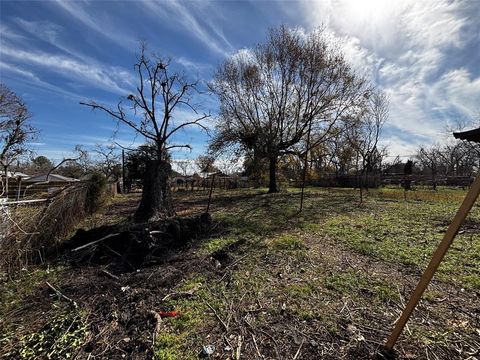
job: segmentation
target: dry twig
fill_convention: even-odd
[[[46,280],[46,285],[52,290],[54,291],[59,298],[63,298],[69,302],[76,308],[78,308],[78,304],[73,300],[62,293],[47,281]]]
[[[154,310],[150,310],[149,313],[156,319],[156,323],[154,331],[152,337],[152,341],[154,347],[155,343],[157,336],[161,329],[161,327],[163,323],[161,316],[156,312]]]
[[[222,325],[226,331],[228,331],[228,327],[224,321],[221,318],[218,314],[216,310],[205,300],[203,300],[205,303],[212,311]]]

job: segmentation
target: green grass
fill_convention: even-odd
[[[289,234],[294,230],[301,230],[308,234],[345,246],[361,254],[411,267],[420,272],[424,270],[466,193],[464,190],[441,188],[437,191],[422,189],[408,192],[405,202],[403,190],[398,188],[385,188],[369,191],[363,204],[359,204],[358,191],[351,189],[329,189],[307,188],[303,213],[298,213],[299,199],[299,189],[294,188],[279,194],[267,195],[255,190],[242,191],[242,197],[235,201],[234,208],[220,207],[214,213],[214,218],[224,222],[233,233],[226,242],[224,238],[219,241],[218,245],[235,241],[235,236],[249,234],[268,241],[271,248],[282,249],[298,249],[302,247],[302,240],[295,235]],[[470,289],[480,289],[480,233],[476,232],[465,232],[458,235],[439,269],[436,278]],[[475,223],[480,216],[480,206],[475,206],[468,220]],[[223,202],[228,203],[229,197],[235,196],[235,192],[219,192],[216,196],[221,197]]]
[[[49,311],[50,315],[45,323],[39,328],[34,328],[39,324],[36,322],[29,322],[30,329],[6,327],[3,330],[0,337],[0,347],[7,349],[7,353],[2,355],[8,358],[31,360],[38,359],[69,359],[73,358],[77,350],[84,342],[88,333],[88,325],[85,313],[79,310],[58,301],[54,303]]]
[[[373,277],[366,274],[350,270],[343,272],[335,273],[330,275],[323,280],[326,288],[341,294],[347,294],[351,296],[362,292],[366,297],[370,296],[375,297],[381,301],[387,302],[392,300],[397,297],[395,290],[391,282]]]
[[[45,267],[40,267],[28,269],[23,269],[18,272],[13,279],[4,283],[0,288],[0,316],[12,310],[21,305],[21,301],[27,296],[32,294],[40,285],[45,283],[45,281],[54,282],[57,276],[64,268],[60,266],[54,267],[47,266]]]
[[[179,312],[180,316],[174,318],[164,319],[163,323],[164,327],[157,338],[155,353],[155,359],[162,360],[187,359],[194,359],[198,358],[199,348],[192,347],[192,343],[202,343],[205,329],[212,325],[213,319],[208,314],[210,310],[207,304],[221,311],[222,304],[218,300],[211,292],[209,288],[208,281],[205,277],[199,276],[188,280],[180,284],[175,290],[177,292],[183,292],[192,291],[192,296],[181,297],[170,299],[166,302],[166,306],[171,309]]]
[[[21,338],[18,352],[18,356],[22,359],[29,360],[44,358],[48,359],[52,358],[63,359],[69,359],[74,357],[74,352],[83,342],[87,334],[87,326],[83,319],[83,315],[79,312],[68,309],[58,313],[41,329],[37,332],[32,333]]]
[[[421,272],[425,268],[459,206],[458,202],[436,201],[423,202],[414,204],[407,202],[383,202],[369,199],[370,203],[375,202],[376,206],[368,211],[356,211],[349,215],[343,215],[331,216],[321,225],[322,233],[335,243],[340,243],[362,254],[375,257],[390,262],[411,266]],[[441,265],[436,277],[442,281],[453,282],[463,287],[474,289],[480,289],[480,234],[466,232],[458,235]],[[470,216],[471,222],[480,214],[478,206]]]
[[[269,246],[274,249],[281,250],[300,250],[305,248],[302,238],[298,236],[291,234],[286,233],[273,238],[269,243]]]
[[[213,221],[221,221],[226,231],[219,237],[204,240],[196,253],[207,260],[213,252],[227,248],[241,239],[246,241],[239,247],[228,251],[230,258],[240,261],[222,275],[206,271],[189,276],[171,291],[178,292],[193,290],[195,295],[169,299],[166,304],[169,309],[180,311],[181,317],[164,320],[165,328],[158,337],[155,354],[157,359],[163,360],[196,358],[203,345],[212,343],[224,348],[220,334],[226,333],[217,316],[227,323],[230,316],[234,315],[229,332],[236,328],[235,319],[249,318],[251,326],[269,329],[272,321],[292,325],[301,324],[314,333],[326,333],[335,339],[345,332],[346,324],[355,323],[374,328],[381,326],[374,320],[388,318],[382,329],[388,331],[397,314],[400,297],[408,297],[404,289],[406,280],[392,277],[388,274],[370,272],[369,261],[381,262],[388,273],[389,264],[405,266],[420,273],[424,269],[465,193],[459,190],[421,191],[407,193],[408,201],[403,200],[403,191],[395,189],[370,190],[363,204],[359,204],[358,192],[351,189],[319,189],[307,188],[303,213],[298,213],[299,201],[299,189],[289,189],[285,192],[267,195],[260,190],[215,191],[212,210]],[[479,234],[474,233],[459,234],[435,278],[460,288],[479,289]],[[445,344],[453,330],[448,326],[438,324],[428,337],[429,324],[414,325],[409,343]],[[423,297],[434,304],[435,299],[446,294],[431,288]],[[360,263],[347,264],[338,253],[347,254]],[[477,206],[469,221],[479,217],[480,212]],[[336,250],[328,252],[327,244]],[[283,336],[278,332],[274,335],[279,339]]]

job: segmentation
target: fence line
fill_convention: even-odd
[[[113,186],[108,187],[98,196],[91,198],[88,182],[76,182],[60,189],[46,198],[11,201],[0,199],[0,211],[1,215],[0,224],[0,268],[9,272],[28,265],[45,259],[45,255],[54,250],[59,245],[59,240],[63,240],[72,230],[76,224],[84,218],[103,200],[104,196],[114,196]]]

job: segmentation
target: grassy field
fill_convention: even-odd
[[[164,360],[198,358],[203,345],[215,345],[215,350],[210,357],[221,359],[362,359],[375,358],[465,194],[462,190],[442,189],[436,192],[425,190],[408,193],[406,202],[403,192],[395,189],[371,190],[360,205],[358,192],[350,189],[313,189],[307,189],[304,212],[298,213],[299,193],[297,188],[268,196],[263,189],[215,191],[211,211],[217,228],[213,236],[193,242],[187,247],[168,255],[164,263],[122,275],[106,276],[99,266],[74,268],[57,263],[23,271],[14,279],[2,279],[0,298],[0,358],[144,359],[148,357]],[[480,355],[480,207],[476,205],[449,252],[397,345],[397,357],[404,359],[478,359]],[[112,222],[128,222],[138,200],[138,194],[118,197],[104,212],[85,222],[82,227],[93,227]],[[206,192],[177,192],[178,215],[186,215],[203,211],[206,205]],[[156,322],[149,313],[175,310],[181,315]],[[49,292],[46,280],[63,294]]]

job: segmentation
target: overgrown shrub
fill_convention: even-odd
[[[105,191],[107,183],[105,177],[100,174],[92,174],[89,181],[73,184],[61,190],[44,202],[29,204],[22,204],[5,207],[1,214],[7,217],[7,228],[0,236],[0,269],[12,271],[30,264],[42,261],[51,254],[55,254],[58,243],[67,237],[76,225],[87,216],[98,210],[104,203],[106,198]]]
[[[104,175],[96,172],[92,174],[87,184],[86,192],[85,205],[85,210],[88,214],[92,214],[100,208],[104,202],[105,198],[105,190],[107,185],[107,181]]]

